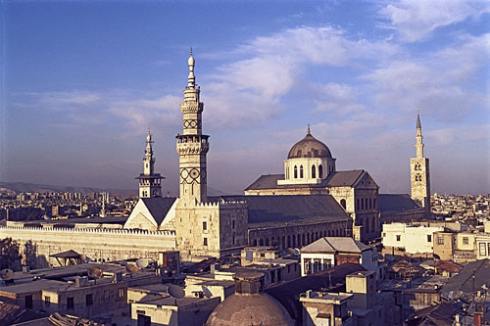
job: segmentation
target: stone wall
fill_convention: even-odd
[[[119,229],[115,230],[90,228],[86,229],[27,227],[6,227],[0,226],[0,238],[11,238],[19,242],[22,256],[32,262],[32,257],[36,256],[34,267],[58,266],[60,262],[50,256],[54,254],[69,250],[74,250],[86,258],[95,261],[108,261],[132,258],[145,258],[157,260],[159,251],[175,250],[175,233],[171,231],[158,231],[152,232],[148,231]]]

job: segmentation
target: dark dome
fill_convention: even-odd
[[[294,145],[290,150],[288,155],[288,159],[295,158],[305,158],[309,157],[326,158],[332,158],[331,152],[327,146],[323,143],[314,137],[313,137],[309,131],[306,136],[301,140]]]
[[[218,305],[208,319],[206,325],[209,326],[227,326],[254,325],[273,326],[282,325],[286,326],[294,324],[286,309],[277,301],[267,294],[262,293],[260,294],[252,294],[248,295],[236,294],[231,295]]]

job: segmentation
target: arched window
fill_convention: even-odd
[[[294,177],[295,179],[299,177],[298,176],[297,166],[294,166]]]
[[[312,167],[311,174],[312,178],[316,178],[316,169],[315,165],[312,165],[311,169]]]
[[[303,170],[303,166],[301,164],[300,169],[300,178],[303,178],[304,176]]]
[[[320,164],[318,168],[319,172],[318,175],[319,173],[319,178],[323,178],[323,168],[321,164]]]
[[[340,202],[341,205],[344,209],[345,211],[346,207],[346,200],[345,199],[341,199]]]
[[[421,165],[418,163],[417,163],[414,168],[416,171],[422,170],[421,169]]]

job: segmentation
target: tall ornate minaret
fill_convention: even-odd
[[[425,208],[430,213],[430,186],[429,163],[429,159],[424,156],[424,146],[422,132],[422,128],[420,119],[420,115],[417,115],[416,130],[416,142],[415,146],[416,150],[416,156],[410,159],[411,183],[411,197],[421,206]]]
[[[195,65],[195,60],[191,51],[188,60],[188,69],[189,69],[187,86],[184,91],[184,99],[180,107],[183,117],[183,133],[176,136],[177,140],[177,150],[179,157],[180,198],[184,206],[207,201],[206,157],[209,148],[208,139],[209,136],[202,134],[202,113],[204,105],[200,100],[200,90],[195,81],[194,69]]]
[[[159,174],[154,172],[154,167],[155,159],[153,155],[152,144],[154,143],[152,139],[152,135],[149,129],[146,140],[145,155],[143,159],[143,172],[135,179],[139,179],[139,197],[142,198],[161,197],[161,180],[164,178]]]

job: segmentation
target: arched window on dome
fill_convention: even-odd
[[[304,176],[303,170],[303,166],[301,164],[300,169],[300,178],[303,178]]]
[[[314,165],[312,165],[311,170],[311,174],[312,178],[316,178],[316,166]]]
[[[318,175],[319,173],[319,178],[323,178],[323,166],[320,164],[318,167],[319,172]]]
[[[298,176],[297,166],[294,166],[294,177],[295,179],[299,177]]]

